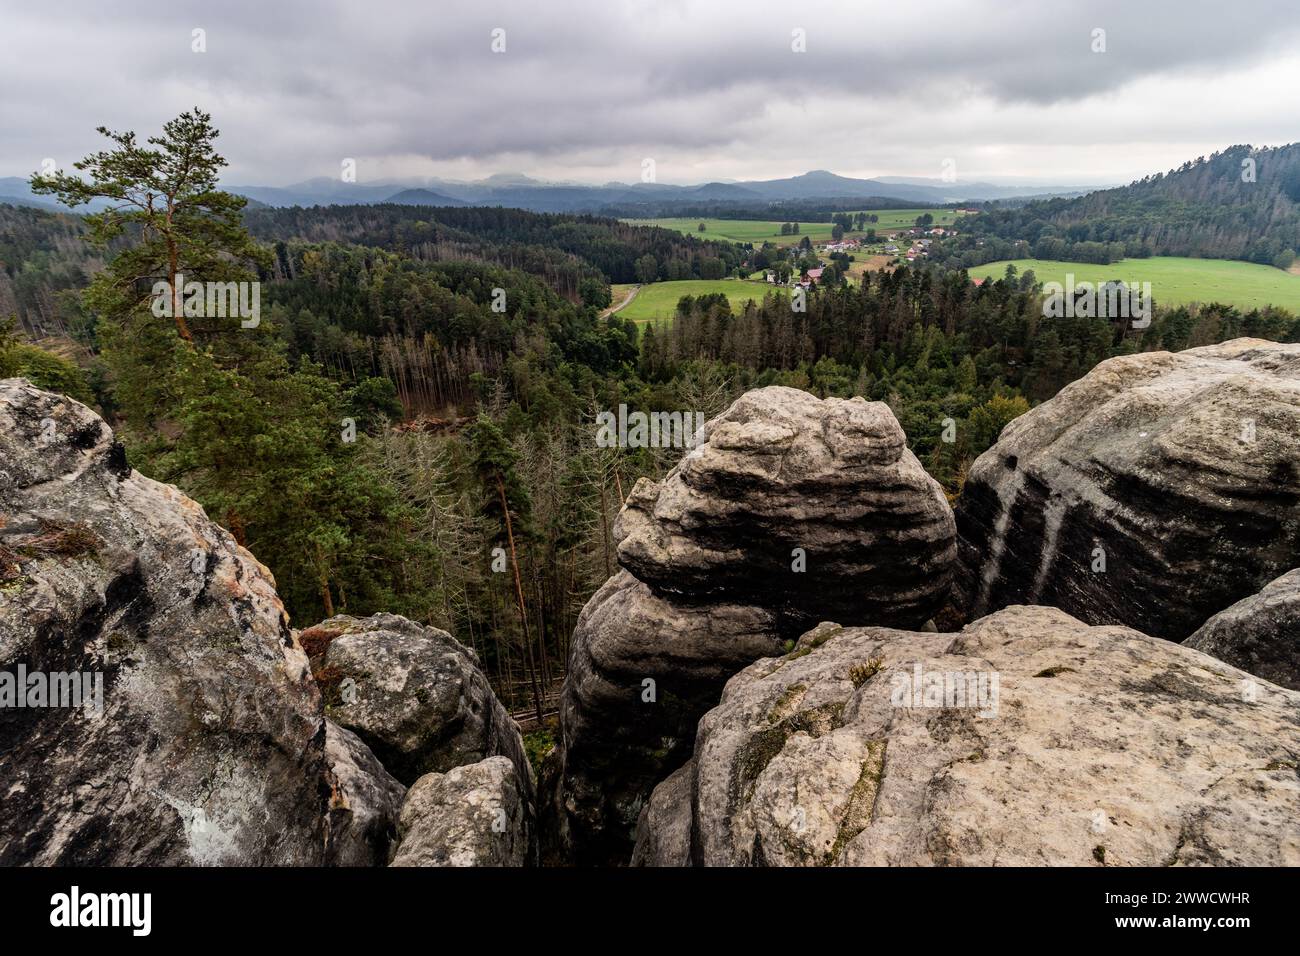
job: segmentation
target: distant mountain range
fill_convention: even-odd
[[[612,182],[599,185],[542,181],[518,173],[501,173],[471,183],[447,180],[391,181],[373,184],[347,183],[337,179],[317,178],[288,186],[228,185],[226,189],[249,198],[251,204],[277,207],[296,206],[372,204],[390,202],[411,205],[456,206],[470,205],[515,207],[542,212],[600,212],[604,207],[669,202],[769,202],[844,199],[886,199],[931,204],[1054,196],[1077,196],[1093,187],[1004,185],[895,177],[860,179],[841,176],[821,169],[796,176],[779,179],[738,182],[711,182],[693,186]],[[33,195],[25,178],[0,176],[0,202],[54,209],[62,208],[49,197]]]

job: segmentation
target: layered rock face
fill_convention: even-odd
[[[440,772],[500,754],[511,759],[530,793],[534,783],[519,729],[492,690],[473,650],[463,645],[445,631],[415,623],[398,615],[377,614],[362,619],[340,614],[300,633],[303,643],[321,656],[328,685],[327,711],[332,721],[355,734],[375,753],[387,771],[409,787],[425,773]]]
[[[109,428],[93,412],[75,401],[36,389],[21,379],[0,382],[0,705],[0,864],[157,865],[311,865],[323,862],[326,763],[320,697],[267,571],[185,495],[131,471]],[[71,677],[53,678],[44,703],[6,698],[21,668],[31,675],[85,674],[90,706],[53,706],[53,684],[70,691]]]
[[[1184,642],[1185,646],[1201,651],[1266,680],[1294,690],[1300,690],[1300,569],[1291,571],[1271,582],[1261,591],[1240,601],[1211,618]]]
[[[1197,651],[1122,627],[1087,625],[1054,608],[1016,606],[1002,610],[953,635],[825,625],[791,655],[755,662],[728,682],[720,704],[701,719],[693,760],[658,786],[642,814],[633,861],[645,865],[1300,865],[1300,694],[1262,681]]]
[[[410,790],[400,812],[400,843],[390,865],[394,866],[462,867],[479,866],[514,867],[535,864],[536,848],[535,826],[528,782],[508,758],[497,756],[442,772],[422,776]]]
[[[793,389],[774,387],[749,392],[704,427],[703,440],[660,482],[638,481],[615,524],[621,570],[584,607],[575,632],[561,710],[562,740],[554,763],[553,854],[582,863],[626,862],[638,813],[653,785],[688,757],[697,719],[713,702],[727,677],[749,661],[774,653],[831,609],[845,620],[918,627],[935,613],[946,596],[955,549],[954,521],[941,490],[906,447],[904,433],[885,404],[821,399]]]
[[[1175,353],[1148,353],[1110,359],[1051,399],[1007,425],[1000,438],[972,467],[956,511],[959,536],[958,601],[969,620],[1016,603],[1053,605],[1093,624],[1119,623],[1168,639],[1183,640],[1211,615],[1254,592],[1300,562],[1300,346],[1240,338],[1227,343]]]
[[[767,609],[778,616],[782,630],[795,635],[823,618],[917,626],[935,613],[946,595],[955,535],[952,515],[941,489],[907,448],[904,432],[886,405],[858,399],[818,399],[804,391],[777,386],[749,391],[703,429],[703,440],[660,482],[638,481],[617,520],[618,563],[660,595],[690,603],[735,603]],[[794,572],[795,550],[802,550],[806,571]]]

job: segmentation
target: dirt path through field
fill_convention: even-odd
[[[599,314],[599,318],[605,318],[614,313],[619,311],[631,303],[640,289],[640,285],[635,285],[629,290],[627,294],[621,302],[610,306]]]

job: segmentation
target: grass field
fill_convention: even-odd
[[[815,242],[830,241],[832,223],[800,223],[800,234],[781,236],[781,221],[666,218],[646,220],[625,220],[631,224],[658,226],[701,238],[759,245],[766,240],[779,245],[798,243],[805,235]],[[702,233],[697,230],[701,220],[706,226],[706,231]]]
[[[875,254],[860,251],[854,255],[854,261],[849,264],[847,275],[851,280],[860,280],[863,274],[868,271],[892,270],[896,256],[891,255]]]
[[[878,221],[869,227],[881,231],[909,228],[915,225],[915,219],[927,212],[933,216],[933,225],[946,227],[952,225],[958,217],[959,213],[951,209],[918,209],[909,209],[863,210],[878,216]]]
[[[765,282],[756,282],[737,279],[716,280],[690,280],[658,282],[642,286],[633,300],[617,313],[621,316],[642,323],[672,318],[678,301],[684,295],[698,296],[707,294],[720,293],[726,294],[733,310],[738,312],[747,300],[760,300],[774,287]],[[613,286],[614,302],[620,301],[620,289],[626,291],[627,286]]]
[[[1237,261],[1173,257],[1154,257],[1147,259],[1126,259],[1109,265],[1029,259],[993,262],[968,270],[972,277],[1002,278],[1009,263],[1022,272],[1031,268],[1039,282],[1055,281],[1066,284],[1066,273],[1072,273],[1076,283],[1085,281],[1095,283],[1113,280],[1151,283],[1151,293],[1157,305],[1221,302],[1246,309],[1273,304],[1300,313],[1300,277],[1269,266]]]
[[[781,235],[781,221],[771,221],[683,218],[662,218],[646,220],[623,220],[633,224],[658,226],[708,239],[713,239],[758,245],[766,241],[779,245],[797,244],[805,235],[817,243],[831,240],[832,223],[826,222],[801,222],[799,235]],[[879,221],[868,226],[880,231],[913,227],[916,217],[928,212],[934,217],[934,225],[948,226],[954,222],[957,215],[955,210],[941,209],[895,209],[891,210],[864,210],[879,216]],[[701,220],[707,229],[702,233],[697,230]],[[856,236],[862,234],[851,230],[846,236]]]

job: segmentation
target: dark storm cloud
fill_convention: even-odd
[[[1173,120],[1189,127],[1156,134],[1177,143],[1232,143],[1233,124],[1197,108],[1200,87],[1296,55],[1300,18],[1295,2],[939,2],[885,5],[847,2],[497,2],[179,2],[35,4],[6,13],[1,41],[0,174],[31,173],[47,155],[63,164],[93,147],[95,125],[154,131],[164,119],[196,103],[215,114],[234,179],[284,182],[335,172],[342,157],[355,157],[391,175],[449,162],[481,174],[500,167],[605,170],[611,178],[634,179],[641,155],[663,156],[685,169],[733,158],[739,171],[765,162],[836,166],[861,155],[865,129],[881,163],[923,152],[927,169],[950,145],[926,124],[967,131],[964,143],[992,148],[1029,141],[1024,121],[1052,104],[1072,109],[1147,82],[1167,81],[1147,108],[1151,131]],[[1141,112],[1121,103],[1110,111],[1125,126],[1105,134],[1118,143],[1143,138]],[[1294,120],[1290,90],[1262,90],[1256,96],[1277,98],[1279,122]],[[492,29],[505,29],[506,53],[490,51]],[[192,30],[206,30],[207,53],[192,53]],[[806,54],[791,51],[794,29],[806,30]],[[1092,50],[1094,29],[1105,29],[1106,53]]]

